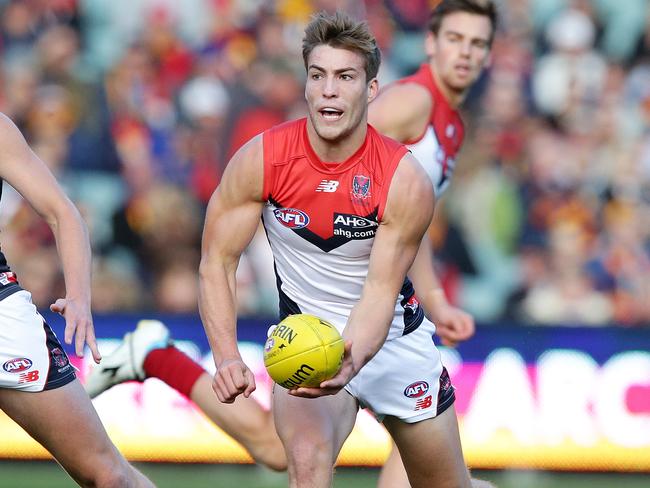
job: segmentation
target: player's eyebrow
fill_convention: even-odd
[[[358,69],[353,67],[345,67],[338,69],[334,70],[335,75],[336,74],[340,74],[349,71],[358,72]],[[312,64],[308,66],[308,70],[314,69],[324,73],[328,70],[315,64]]]
[[[459,32],[452,29],[444,31],[443,35],[451,35],[456,36],[462,38],[469,37],[472,42],[481,41],[487,43],[489,42],[489,39],[483,37],[477,36],[467,36],[460,32]]]

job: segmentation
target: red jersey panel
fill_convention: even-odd
[[[420,162],[431,179],[438,196],[447,188],[454,170],[457,155],[461,147],[464,137],[464,128],[462,120],[458,111],[451,107],[438,87],[428,64],[423,64],[417,72],[396,82],[400,84],[411,83],[419,84],[428,90],[431,95],[433,103],[429,119],[429,124],[424,132],[417,140],[407,141],[408,148]]]
[[[264,133],[264,198],[267,202],[263,212],[263,221],[274,256],[282,316],[292,313],[310,313],[329,320],[342,330],[353,307],[359,300],[367,272],[370,254],[375,234],[382,218],[390,185],[395,169],[407,150],[403,145],[378,133],[370,126],[363,145],[346,161],[335,163],[322,162],[313,150],[308,138],[305,118],[277,126]],[[413,325],[421,311],[415,304],[412,287],[408,282],[396,303],[396,319],[392,328],[392,337],[399,336],[420,324]],[[405,317],[403,301],[408,302],[409,311]]]

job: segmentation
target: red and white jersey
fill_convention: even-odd
[[[369,126],[365,141],[355,154],[343,162],[329,163],[321,161],[314,151],[308,139],[305,118],[274,127],[263,134],[264,168],[263,198],[267,201],[263,211],[263,221],[274,257],[280,303],[280,317],[295,313],[309,313],[326,319],[342,331],[352,309],[359,300],[367,274],[371,249],[375,234],[383,216],[390,184],[397,165],[408,150],[402,145],[380,134]],[[399,337],[416,329],[422,321],[423,313],[417,302],[411,283],[407,279],[396,302],[395,315],[388,338]]]
[[[455,167],[456,159],[464,138],[464,126],[458,111],[451,107],[446,99],[437,86],[428,64],[423,64],[417,72],[396,82],[401,84],[408,83],[415,83],[424,87],[430,92],[433,103],[429,119],[429,124],[422,135],[416,139],[406,143],[413,154],[420,162],[431,179],[437,198],[443,193],[449,184]]]

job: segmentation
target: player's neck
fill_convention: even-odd
[[[327,140],[320,137],[310,121],[308,119],[307,126],[307,133],[309,142],[314,152],[322,162],[329,163],[339,163],[344,162],[356,153],[363,144],[366,138],[367,132],[367,122],[362,123],[351,133],[339,140]]]
[[[468,90],[458,91],[451,89],[441,78],[438,73],[434,68],[429,65],[434,81],[438,89],[453,109],[457,109],[461,105],[465,98]]]

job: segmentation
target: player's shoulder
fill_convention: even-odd
[[[376,101],[388,102],[391,103],[402,112],[407,111],[408,108],[419,110],[423,109],[428,112],[433,103],[433,96],[430,90],[424,85],[413,80],[405,79],[398,82],[392,83],[381,89]]]
[[[401,141],[409,141],[420,136],[429,121],[433,103],[431,95],[424,87],[415,83],[394,83],[382,89],[376,99],[370,103],[368,115],[370,124],[377,128],[381,132]]]
[[[409,151],[403,155],[396,169],[396,175],[409,186],[418,191],[428,192],[432,190],[432,186],[431,181],[423,167],[413,154]]]
[[[281,164],[305,153],[306,118],[303,118],[284,122],[269,129],[263,133],[264,154],[271,164]]]
[[[231,163],[234,161],[241,162],[239,161],[245,162],[259,158],[261,159],[263,152],[263,134],[258,134],[250,139],[237,150],[231,159]]]
[[[300,118],[302,119],[289,120],[274,126],[264,132],[264,139],[272,140],[279,144],[287,143],[296,145],[295,144],[303,139],[304,132],[306,129],[306,118]]]
[[[17,136],[20,132],[18,128],[12,120],[4,113],[0,112],[0,141],[8,140],[6,139]]]
[[[421,65],[415,73],[404,77],[398,80],[394,83],[396,92],[401,95],[409,96],[413,99],[421,101],[426,101],[430,104],[435,101],[435,91],[434,87],[435,83],[431,69],[427,63]]]
[[[385,215],[389,220],[394,218],[419,220],[421,218],[430,219],[435,200],[435,193],[430,180],[417,160],[409,151],[408,153],[404,154],[396,168],[391,182]]]

